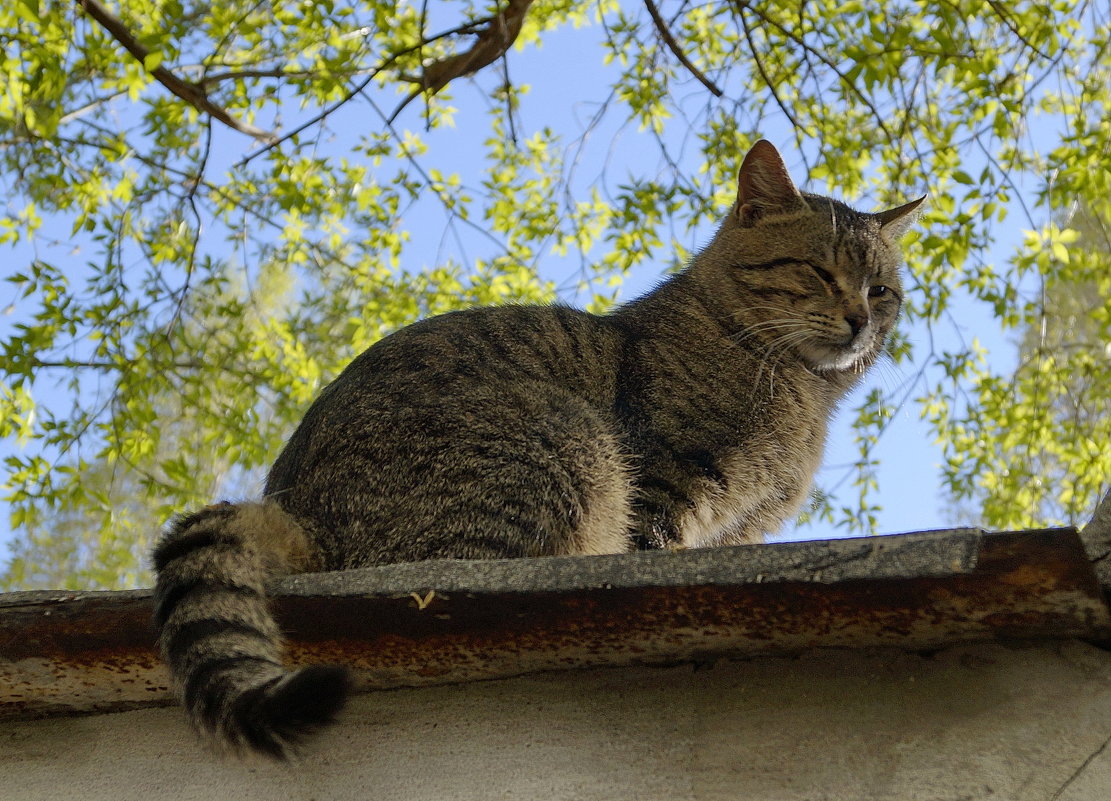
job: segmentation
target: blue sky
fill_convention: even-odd
[[[545,125],[566,133],[565,143],[571,145],[606,93],[606,79],[599,79],[601,51],[583,48],[590,37],[578,30],[545,34],[544,47],[510,55],[513,81],[535,87],[521,106],[522,136]],[[877,455],[881,461],[879,533],[888,533],[944,527],[955,522],[940,489],[938,465],[942,455],[912,399],[921,393],[912,390],[879,444]],[[483,139],[488,135],[488,110],[474,89],[462,84],[455,89],[456,127],[427,134],[430,147],[426,165],[462,173],[465,183],[477,183]],[[1016,347],[998,328],[986,308],[958,296],[950,325],[927,332],[920,323],[905,329],[911,340],[922,344],[931,333],[937,348],[953,347],[960,338],[977,338],[989,351],[989,363],[1004,373],[1014,365]],[[660,156],[650,136],[637,132],[635,124],[622,127],[608,121],[594,131],[579,171],[587,182],[608,162],[608,178],[617,181],[621,171],[646,163],[654,167]],[[0,257],[4,275],[36,256],[58,263],[79,265],[93,257],[88,244],[71,240],[68,220],[49,220],[36,248],[23,245]],[[853,401],[850,397],[833,426],[819,483],[828,487],[844,479],[856,454],[849,427]],[[455,244],[439,234],[446,224],[441,208],[416,208],[405,222],[410,228],[436,230],[425,251],[412,250],[409,268],[432,264]],[[803,162],[786,130],[772,125],[765,134],[780,148],[797,182],[806,189]],[[860,389],[861,394],[880,383],[893,391],[915,374],[917,364],[874,370]],[[997,232],[998,245],[989,258],[998,263],[1006,259],[1025,226],[1015,214]],[[250,143],[236,133],[222,132],[216,138],[215,164],[235,162]],[[355,119],[338,119],[331,135],[321,140],[321,153],[344,153]],[[665,265],[661,259],[654,268],[629,276],[622,290],[624,298],[635,295],[657,282]],[[0,317],[0,334],[21,318],[13,290],[0,287],[0,310],[12,304],[7,315]],[[782,538],[805,539],[844,536],[843,531],[820,525],[785,531]],[[576,265],[551,257],[542,264],[542,273],[560,285]],[[421,126],[419,109],[415,103],[401,122],[416,129]],[[40,400],[48,402],[62,390],[41,384],[35,387]],[[378,127],[365,105],[355,112],[360,126]],[[692,232],[685,246],[694,248],[711,235],[709,229]],[[877,208],[872,198],[844,197],[847,202],[865,210]],[[0,543],[10,538],[5,508],[0,508]],[[721,154],[738,167],[744,153]],[[0,456],[11,452],[11,443],[0,443]],[[915,197],[918,187],[906,187],[906,200]]]

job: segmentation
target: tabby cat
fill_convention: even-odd
[[[261,502],[217,504],[175,519],[153,553],[160,646],[192,722],[214,742],[282,758],[300,735],[333,719],[349,690],[346,670],[322,665],[291,671],[282,666],[282,639],[265,598],[267,580],[285,574],[444,558],[472,559],[618,553],[647,549],[756,543],[798,511],[821,458],[828,421],[838,402],[880,355],[901,307],[899,240],[923,199],[874,214],[856,212],[838,201],[797,191],[776,148],[762,140],[749,151],[740,169],[736,202],[709,245],[683,270],[646,295],[604,316],[562,306],[485,308],[449,313],[403,328],[359,355],[313,404],[271,469]]]

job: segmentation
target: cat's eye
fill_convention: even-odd
[[[874,285],[868,288],[868,296],[875,298],[883,297],[889,294],[891,290],[887,286],[881,285]]]

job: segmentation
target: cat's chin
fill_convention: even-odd
[[[816,373],[849,372],[858,372],[864,369],[869,362],[866,351],[848,347],[839,347],[813,344],[800,354],[803,361],[810,370]]]

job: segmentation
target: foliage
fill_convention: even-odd
[[[993,374],[977,362],[969,371],[974,399],[949,421],[946,448],[951,486],[956,498],[973,500],[985,517],[1000,527],[1016,527],[1044,521],[1081,525],[1091,516],[1093,500],[1106,490],[1111,454],[1111,310],[1107,305],[1111,292],[1109,220],[1105,206],[1102,219],[1084,209],[1072,209],[1065,228],[1050,227],[1043,235],[1029,230],[1015,263],[1037,271],[1039,278],[1036,300],[1023,316],[1016,369],[1009,377]]]
[[[988,526],[1032,525],[1083,515],[1111,479],[1107,402],[1111,321],[1105,304],[1068,304],[1092,291],[1110,297],[1111,53],[1107,6],[1081,1],[982,3],[969,0],[816,1],[787,3],[542,0],[410,4],[388,0],[279,0],[273,3],[136,0],[112,9],[95,0],[16,0],[0,8],[0,178],[8,201],[0,210],[0,240],[12,307],[1,331],[0,438],[7,440],[5,488],[15,530],[25,532],[17,566],[57,557],[43,531],[74,538],[84,518],[81,580],[91,587],[143,581],[134,529],[120,524],[122,509],[145,525],[177,509],[252,485],[312,397],[358,350],[420,316],[473,304],[568,299],[605,309],[625,275],[677,266],[730,201],[739,156],[761,134],[797,153],[813,187],[876,207],[930,192],[922,235],[910,244],[910,326],[891,351],[905,377],[857,399],[855,490],[822,496],[815,514],[860,532],[874,527],[879,468],[872,453],[896,406],[915,398],[945,448],[944,474],[953,497],[980,497]],[[987,315],[1022,339],[1021,363],[1013,375],[990,368],[972,322]],[[564,64],[540,69],[545,50],[566,41]],[[1083,237],[1070,225],[1077,203],[1091,222]]]

